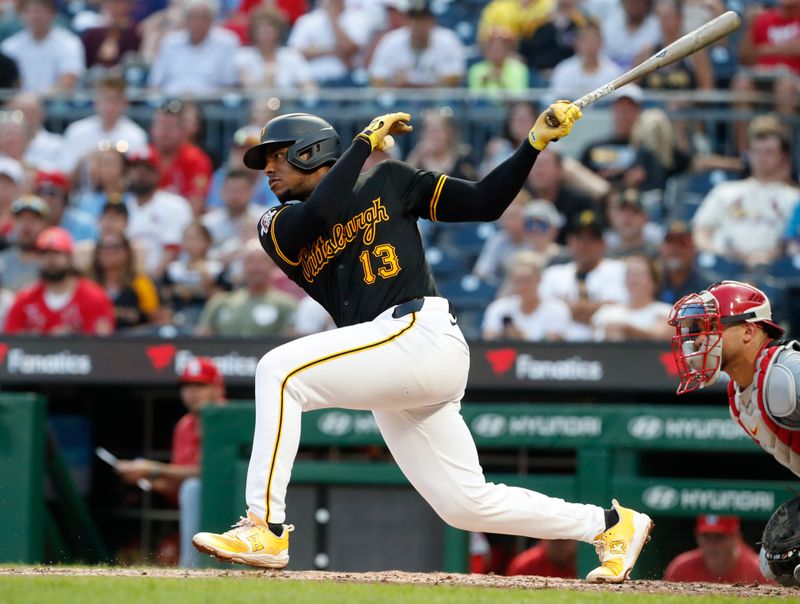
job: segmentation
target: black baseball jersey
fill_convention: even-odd
[[[259,233],[262,246],[284,272],[327,310],[339,327],[371,320],[389,307],[417,297],[438,295],[426,260],[417,222],[418,217],[429,218],[437,182],[446,178],[435,173],[419,171],[398,161],[384,161],[359,177],[353,190],[337,201],[338,209],[330,215],[324,232],[310,240],[294,258],[283,250],[275,228],[289,214],[297,210],[303,202],[295,202],[272,208],[261,218]]]
[[[419,218],[448,221],[481,221],[496,220],[519,192],[538,154],[527,141],[511,156],[477,183],[415,169],[398,161],[383,161],[365,174],[358,173],[371,150],[369,144],[357,139],[324,177],[308,199],[302,202],[286,203],[269,210],[262,216],[259,227],[259,238],[262,246],[287,275],[325,308],[339,327],[372,320],[387,308],[415,298],[438,295],[426,260],[417,222]]]

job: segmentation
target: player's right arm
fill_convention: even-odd
[[[441,175],[437,181],[427,207],[420,208],[422,216],[435,221],[457,222],[472,221],[493,221],[498,219],[520,191],[539,153],[551,142],[568,135],[575,121],[581,117],[581,109],[567,101],[557,101],[539,116],[528,137],[513,154],[477,183]],[[549,110],[555,113],[560,125],[554,128],[548,125],[545,116]]]

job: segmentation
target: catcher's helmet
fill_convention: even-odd
[[[260,143],[248,149],[243,158],[244,164],[250,169],[263,170],[266,166],[266,155],[277,148],[288,146],[287,161],[294,166],[303,170],[312,171],[326,164],[335,162],[341,155],[340,137],[334,128],[326,121],[319,117],[303,113],[291,113],[271,119],[261,131]],[[304,159],[299,156],[306,153],[310,155]]]
[[[726,280],[714,284],[704,291],[689,294],[676,302],[669,317],[669,323],[677,329],[672,341],[673,353],[681,378],[681,383],[676,393],[680,394],[711,385],[718,379],[721,366],[722,334],[723,327],[739,323],[748,322],[760,325],[771,338],[780,338],[785,331],[773,321],[769,299],[760,289],[742,282]]]

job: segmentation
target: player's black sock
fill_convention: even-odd
[[[604,510],[605,520],[605,530],[607,530],[619,522],[619,514],[615,508],[611,508],[610,510]]]
[[[275,536],[280,537],[283,533],[283,524],[279,523],[269,523],[268,526],[270,530]]]

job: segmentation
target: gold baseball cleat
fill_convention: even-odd
[[[612,499],[612,504],[619,516],[619,521],[614,525],[596,536],[594,542],[601,564],[587,575],[587,581],[594,583],[620,583],[626,580],[634,566],[643,547],[650,540],[650,533],[654,524],[649,516],[621,506],[616,499]]]
[[[203,532],[196,534],[192,540],[194,547],[200,551],[211,555],[224,562],[232,562],[264,568],[281,569],[289,563],[288,547],[289,535],[294,529],[294,525],[284,525],[281,537],[276,536],[261,519],[248,512],[248,517],[243,517],[228,531],[222,534]]]

